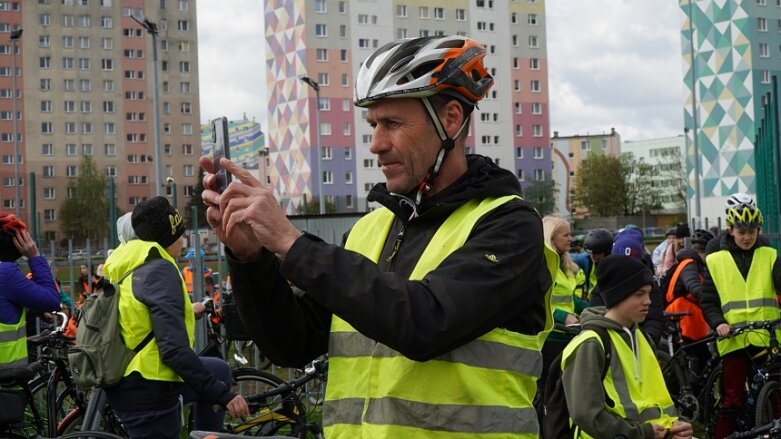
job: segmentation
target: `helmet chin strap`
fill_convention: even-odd
[[[450,138],[445,131],[436,111],[433,107],[428,97],[423,97],[421,100],[441,140],[441,147],[434,163],[431,167],[423,180],[419,185],[415,200],[415,204],[419,207],[424,193],[430,191],[445,159],[448,152],[452,150],[455,145],[455,141],[462,132],[469,122],[470,117],[466,117],[453,138]]]

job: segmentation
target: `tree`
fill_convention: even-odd
[[[654,179],[658,174],[657,168],[644,162],[642,158],[637,160],[633,158],[628,154],[622,154],[621,159],[623,177],[625,181],[625,196],[623,210],[623,215],[631,215],[640,214],[648,210],[659,206],[661,198],[658,189],[654,188]]]
[[[199,228],[208,227],[208,224],[206,218],[206,207],[203,202],[202,197],[202,193],[204,189],[203,183],[203,179],[205,172],[203,168],[199,168],[198,180],[189,201],[186,206],[183,215],[185,219],[185,228],[192,230],[193,228],[193,207],[197,207],[198,215],[198,224]]]
[[[620,158],[605,155],[599,152],[592,152],[580,163],[575,180],[575,193],[573,199],[573,204],[588,208],[591,213],[598,216],[617,216],[622,214],[626,205],[625,200],[626,180],[622,163]]]
[[[319,197],[314,197],[310,200],[306,200],[306,203],[302,202],[296,210],[298,215],[305,215],[303,214],[312,215],[319,214],[320,209],[319,204]],[[330,202],[326,199],[324,207],[325,214],[338,213],[337,208],[335,202]]]
[[[111,229],[108,224],[109,216],[108,198],[106,192],[108,177],[101,173],[90,156],[84,156],[79,166],[79,175],[75,182],[71,181],[68,185],[69,196],[60,207],[59,215],[62,232],[68,237],[72,239],[79,245],[84,245],[88,238],[93,243],[99,243],[106,237]]]
[[[525,199],[533,205],[542,216],[548,215],[553,212],[555,204],[555,195],[558,191],[555,183],[551,180],[534,180],[523,189],[523,195]]]

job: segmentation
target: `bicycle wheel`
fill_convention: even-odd
[[[29,385],[32,397],[28,404],[27,412],[24,419],[17,430],[22,434],[31,437],[39,433],[47,434],[49,414],[47,409],[48,393],[48,385],[49,375],[36,377]],[[53,415],[55,419],[55,424],[65,418],[67,414],[77,408],[77,394],[78,390],[72,387],[68,388],[64,381],[60,380],[57,384],[56,393],[55,413]],[[42,423],[40,427],[40,432],[32,411],[32,406],[34,406],[39,416]]]
[[[700,416],[700,403],[692,392],[688,381],[687,372],[681,367],[679,353],[672,357],[665,351],[657,350],[656,355],[661,368],[665,383],[677,410],[681,418],[690,422]]]
[[[781,384],[777,381],[772,380],[767,382],[763,385],[757,398],[757,402],[755,416],[755,425],[759,426],[767,424],[778,418],[781,418]]]
[[[106,406],[103,411],[101,419],[98,427],[100,431],[107,432],[122,438],[128,438],[129,436],[126,430],[117,417],[113,413],[110,407]],[[80,409],[75,409],[66,415],[59,423],[57,429],[58,435],[76,433],[82,431],[83,426],[84,412]]]
[[[110,433],[102,431],[85,431],[81,432],[78,432],[66,434],[58,437],[60,439],[88,439],[92,438],[107,439],[124,439],[123,437]]]
[[[305,438],[307,429],[305,407],[295,393],[284,395],[275,395],[251,405],[251,418],[245,421],[226,417],[224,428],[225,432],[250,436],[268,436],[275,435]],[[234,377],[233,392],[240,394],[246,398],[262,394],[278,387],[285,383],[280,378],[270,373],[253,369],[238,369],[233,371]]]
[[[715,427],[719,416],[720,406],[722,395],[722,376],[723,364],[718,364],[711,372],[707,378],[703,389],[703,393],[701,397],[702,419],[707,437],[713,437],[715,431]]]

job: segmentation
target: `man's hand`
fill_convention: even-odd
[[[719,324],[716,328],[717,335],[721,337],[725,337],[729,335],[731,331],[731,327],[727,324],[725,323],[721,323],[723,324]]]
[[[211,158],[204,156],[200,160],[200,164],[207,173],[203,181],[205,190],[201,193],[203,200],[209,206],[207,210],[207,220],[218,236],[232,251],[235,257],[242,261],[248,261],[257,258],[263,246],[283,258],[293,243],[302,234],[290,222],[270,189],[265,187],[247,171],[224,158],[220,159],[222,166],[242,184],[232,183],[221,195],[215,191],[216,178],[212,172],[214,168]]]
[[[25,229],[23,231],[16,233],[13,239],[13,243],[22,255],[28,258],[39,256],[39,252],[37,247],[35,243],[31,238],[29,233]]]
[[[654,423],[651,423],[651,424],[653,428],[653,439],[665,439],[667,435],[668,431],[664,426]]]
[[[571,314],[568,314],[565,319],[564,323],[566,324],[564,325],[574,325],[579,324],[579,319],[575,316]]]
[[[682,421],[675,421],[670,429],[670,433],[674,435],[674,439],[688,439],[692,438],[693,434],[693,429],[690,423]]]
[[[227,408],[228,413],[232,418],[236,418],[245,417],[249,416],[249,409],[247,403],[241,395],[236,395],[227,405],[226,410]]]
[[[202,317],[206,310],[204,304],[200,302],[194,302],[196,303],[192,303],[192,308],[196,319],[200,319]]]

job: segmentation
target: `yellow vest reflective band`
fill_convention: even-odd
[[[776,250],[770,247],[757,247],[754,252],[747,279],[744,279],[731,254],[726,249],[707,255],[707,264],[720,298],[722,312],[727,323],[731,325],[767,320],[774,320],[780,317],[779,309],[772,278],[772,271],[777,255]],[[718,349],[720,356],[751,345],[762,347],[769,347],[769,333],[764,330],[746,332],[738,336],[718,341]]]
[[[573,315],[575,310],[573,295],[577,284],[577,279],[575,275],[569,275],[566,273],[559,267],[551,298],[551,305],[554,310],[561,310]]]
[[[618,331],[610,329],[608,332],[613,346],[610,367],[603,381],[605,393],[613,402],[613,406],[606,404],[605,409],[619,417],[642,423],[654,423],[670,428],[677,419],[677,412],[668,391],[654,352],[644,335],[638,330],[633,331],[637,346],[637,356]],[[562,353],[562,367],[566,367],[570,358],[580,344],[589,339],[595,338],[601,346],[602,342],[594,331],[585,330],[570,342]],[[591,438],[593,437],[578,429],[575,438]]]
[[[540,349],[552,325],[549,305],[550,289],[546,293],[546,330],[537,335],[526,335],[498,328],[433,360],[422,362],[410,360],[391,348],[365,337],[337,316],[333,316],[329,346],[329,373],[323,417],[326,437],[332,439],[424,437],[428,439],[495,438],[538,438],[538,425],[532,402],[542,365]],[[462,205],[442,224],[429,243],[408,279],[421,280],[453,252],[463,246],[478,220],[491,210],[517,197],[509,196],[496,199],[474,200]],[[373,261],[378,261],[395,217],[388,209],[382,208],[366,215],[355,225],[347,240],[346,248],[360,253]],[[558,262],[556,254],[546,246],[546,264],[554,277]]]
[[[593,291],[597,284],[597,264],[592,261],[589,276],[589,288],[587,292],[589,298],[591,296],[591,292]]]
[[[120,299],[119,304],[119,318],[122,335],[128,347],[135,347],[143,340],[152,329],[151,316],[147,307],[135,298],[132,289],[132,275],[126,277],[119,286]],[[168,365],[166,365],[162,360],[155,337],[131,360],[126,370],[124,377],[137,370],[145,379],[161,381],[183,381]],[[157,243],[135,240],[125,243],[125,251],[138,256],[138,262],[133,266],[141,266],[152,247],[156,247],[163,259],[170,263],[179,271],[174,259]],[[185,321],[190,347],[194,344],[194,315],[189,297],[180,274],[179,278],[184,304],[184,313],[182,317]]]
[[[0,367],[17,366],[25,366],[28,362],[27,355],[26,322],[26,312],[23,308],[19,321],[15,324],[8,324],[0,323]]]

